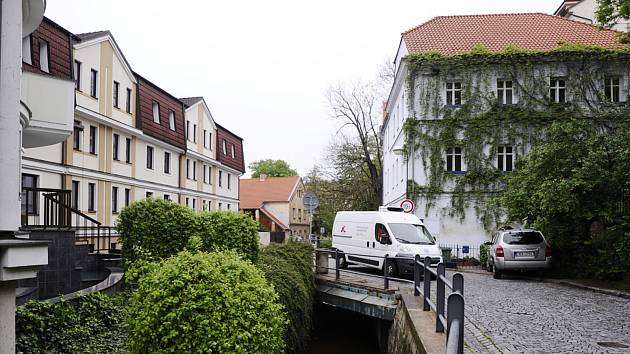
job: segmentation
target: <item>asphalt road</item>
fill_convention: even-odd
[[[466,352],[471,353],[630,353],[630,300],[623,298],[557,284],[534,281],[522,276],[509,274],[500,280],[493,279],[490,274],[483,271],[464,272],[465,304],[466,325],[465,330]],[[351,265],[351,269],[380,276],[380,271]],[[411,291],[411,285],[401,285],[401,291]],[[453,275],[449,270],[446,275]]]

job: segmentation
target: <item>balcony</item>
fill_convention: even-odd
[[[74,112],[74,82],[53,77],[24,71],[21,80],[21,99],[24,110],[31,114],[26,117],[26,124],[23,134],[22,146],[28,148],[52,145],[63,141],[73,132]]]

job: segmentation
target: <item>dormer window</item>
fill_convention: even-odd
[[[31,46],[31,37],[30,35],[25,37],[22,40],[22,61],[28,64],[32,65]]]
[[[233,144],[231,144],[231,156],[234,160],[235,156],[235,145]]]
[[[154,100],[152,104],[153,120],[154,122],[160,124],[160,116],[159,107],[159,103],[155,101]]]
[[[223,139],[223,144],[222,142],[223,154],[226,155],[227,155],[227,143],[225,139]]]
[[[175,115],[174,111],[170,110],[169,111],[169,128],[173,131],[175,131],[176,130],[175,125]]]
[[[49,46],[47,41],[40,41],[39,44],[39,51],[40,59],[39,57],[40,69],[43,71],[48,73],[50,72],[49,63]]]

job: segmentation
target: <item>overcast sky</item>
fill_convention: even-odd
[[[177,97],[204,96],[216,121],[244,139],[245,163],[268,158],[285,160],[302,174],[306,174],[315,163],[321,160],[327,145],[335,133],[339,123],[331,118],[324,91],[331,85],[359,79],[374,79],[378,66],[395,55],[400,39],[400,33],[439,15],[526,12],[552,13],[560,4],[562,0],[466,0],[416,1],[328,0],[307,1],[293,0],[239,1],[145,0],[48,0],[46,15],[75,34],[109,29],[134,70]]]

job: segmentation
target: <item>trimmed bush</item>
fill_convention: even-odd
[[[132,262],[140,258],[152,257],[160,259],[165,258],[185,249],[189,238],[197,232],[196,224],[197,220],[195,212],[190,209],[176,203],[156,198],[148,198],[132,203],[123,209],[117,219],[117,227],[122,245],[125,262]]]
[[[255,262],[258,256],[258,224],[248,216],[242,213],[224,211],[197,213],[184,206],[157,198],[148,198],[133,203],[122,210],[118,218],[117,225],[123,248],[123,254],[126,268],[131,263],[139,259],[152,261],[167,258],[184,250],[189,244],[191,237],[199,236],[202,241],[202,250],[229,249],[235,250],[245,258]]]
[[[202,213],[198,215],[198,223],[199,233],[205,250],[226,249],[236,250],[239,254],[250,261],[255,262],[258,256],[259,248],[258,223],[246,214],[226,211],[219,211],[208,213]]]
[[[122,353],[124,348],[123,344],[125,336],[121,326],[124,316],[123,304],[126,294],[112,297],[99,293],[92,294],[70,301],[63,301],[53,304],[43,301],[31,301],[16,310],[16,353],[34,354],[45,353]]]
[[[128,350],[132,353],[277,353],[282,351],[284,344],[282,333],[286,321],[282,306],[278,302],[278,294],[266,281],[262,272],[249,262],[241,259],[234,251],[211,253],[183,251],[177,255],[161,262],[153,269],[139,279],[137,287],[131,298],[127,323],[129,334]]]
[[[264,272],[267,279],[275,288],[279,295],[279,300],[285,308],[289,322],[285,333],[286,353],[304,353],[308,347],[312,325],[312,320],[314,293],[313,248],[309,244],[294,242],[290,242],[286,244],[272,244],[264,248],[260,253],[259,266]]]

